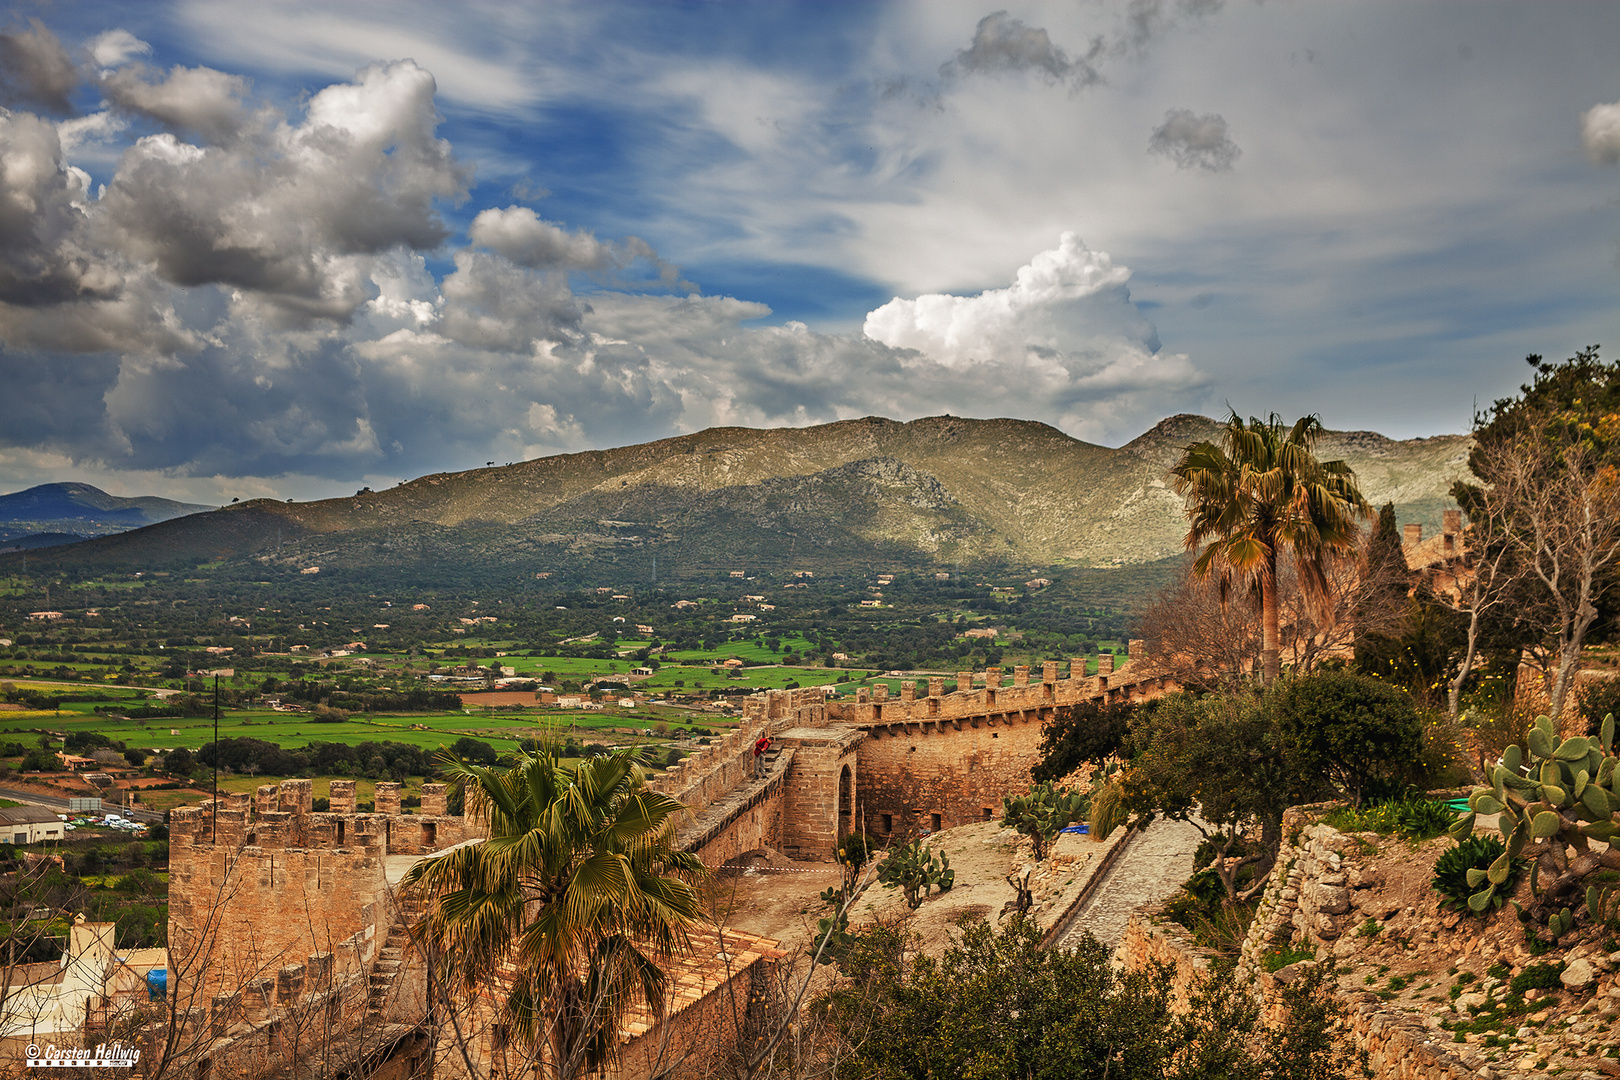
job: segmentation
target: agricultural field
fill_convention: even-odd
[[[1028,572],[942,580],[932,572],[741,580],[722,578],[645,586],[541,586],[541,579],[488,589],[398,588],[386,582],[281,576],[273,583],[210,565],[188,572],[102,570],[78,580],[13,579],[0,596],[0,762],[27,783],[58,762],[51,751],[97,756],[120,790],[138,784],[152,807],[196,799],[196,791],[152,790],[152,785],[212,777],[211,764],[219,755],[226,784],[251,788],[290,772],[325,782],[330,775],[420,783],[441,747],[491,762],[531,738],[555,738],[576,754],[588,745],[646,745],[664,765],[726,726],[741,694],[819,685],[846,694],[883,683],[897,694],[903,679],[1022,664],[1124,648],[1128,620],[1095,573],[1079,571],[1049,587],[1023,581]],[[588,709],[468,697],[506,677],[518,693],[543,684],[562,697],[587,698]],[[80,775],[52,780],[58,794],[89,787]],[[214,749],[216,685],[221,746]],[[168,757],[183,752],[172,781]]]
[[[685,710],[652,705],[628,709],[525,709],[519,712],[473,707],[451,713],[352,715],[342,720],[319,720],[309,714],[250,709],[222,711],[218,729],[221,738],[249,737],[289,748],[322,741],[352,746],[367,742],[392,741],[431,750],[465,735],[511,741],[557,733],[607,733],[620,728],[641,729],[662,722],[676,732],[692,726],[713,727],[724,722]],[[65,735],[78,731],[91,731],[132,747],[162,751],[180,748],[196,750],[215,739],[212,717],[175,717],[141,720],[94,714],[97,703],[65,703],[59,711],[0,712],[0,740],[31,741],[42,728]]]

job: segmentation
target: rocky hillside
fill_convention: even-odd
[[[1153,561],[1179,553],[1184,529],[1180,501],[1165,483],[1165,468],[1182,446],[1215,433],[1217,422],[1198,416],[1171,417],[1123,448],[1111,449],[1076,440],[1042,423],[1014,420],[973,420],[944,416],[903,423],[875,417],[794,429],[719,428],[646,444],[538,459],[506,466],[426,476],[388,490],[308,503],[251,502],[60,550],[57,559],[95,563],[251,556],[297,561],[315,556],[432,563],[451,558],[535,563],[600,559],[656,550],[692,569],[743,560],[754,566],[859,561],[878,556],[934,565],[1006,561],[1033,565],[1109,565]],[[1325,456],[1348,459],[1372,502],[1396,501],[1400,517],[1436,529],[1448,486],[1465,471],[1466,436],[1395,441],[1370,433],[1334,433],[1321,444]]]

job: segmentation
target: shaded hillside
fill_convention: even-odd
[[[1159,560],[1180,552],[1184,527],[1180,501],[1165,483],[1165,468],[1184,445],[1217,432],[1217,422],[1198,416],[1171,417],[1120,450],[1083,443],[1041,423],[1015,420],[971,420],[946,416],[901,423],[875,417],[798,429],[719,428],[648,444],[546,458],[500,467],[431,475],[386,490],[309,503],[249,502],[40,555],[66,567],[255,557],[285,568],[349,562],[427,573],[454,560],[467,567],[545,569],[618,562],[649,569],[652,559],[700,573],[741,561],[757,568],[857,564],[870,560],[948,564],[1111,565]],[[1466,436],[1397,441],[1354,431],[1324,437],[1320,452],[1349,460],[1374,504],[1394,500],[1401,518],[1435,528],[1451,482],[1465,471]]]
[[[73,533],[44,532],[46,533],[32,533],[0,540],[0,551],[18,551],[39,549],[76,543],[86,539],[84,535]]]
[[[82,537],[121,532],[213,509],[209,506],[184,503],[152,496],[131,498],[113,496],[89,484],[71,482],[42,485],[0,496],[0,547],[5,541],[34,534],[69,533]]]

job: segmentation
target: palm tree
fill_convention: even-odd
[[[1189,445],[1171,471],[1176,492],[1185,498],[1190,527],[1184,542],[1189,551],[1210,540],[1194,564],[1194,574],[1205,578],[1213,569],[1220,573],[1223,599],[1232,584],[1244,584],[1260,594],[1262,613],[1262,665],[1264,682],[1271,683],[1280,673],[1277,584],[1279,556],[1285,548],[1292,553],[1300,583],[1308,597],[1323,597],[1327,590],[1327,563],[1332,555],[1353,550],[1362,538],[1356,519],[1372,512],[1344,461],[1319,462],[1313,448],[1323,428],[1317,415],[1302,417],[1289,430],[1275,413],[1264,422],[1254,417],[1245,424],[1234,411],[1228,419],[1218,444],[1206,441]]]
[[[621,1018],[639,1001],[655,1016],[663,1012],[665,977],[657,961],[685,947],[685,931],[703,911],[695,884],[705,871],[695,856],[671,848],[674,826],[685,808],[678,800],[648,789],[635,750],[588,758],[570,768],[546,749],[520,755],[506,771],[447,760],[445,773],[465,787],[468,812],[488,821],[489,837],[421,860],[408,871],[402,885],[430,902],[414,932],[440,966],[448,991],[489,998],[491,987],[501,986],[499,1024],[558,1080],[601,1066],[615,1051]]]

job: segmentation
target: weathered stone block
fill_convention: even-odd
[[[421,810],[424,815],[437,815],[442,816],[448,814],[448,785],[440,783],[429,783],[423,785],[421,797]]]
[[[356,782],[352,780],[332,780],[330,784],[329,799],[329,810],[334,813],[354,813],[356,804]]]
[[[380,781],[375,784],[375,813],[382,815],[399,815],[401,811],[400,802],[402,785],[397,782],[386,782]]]

